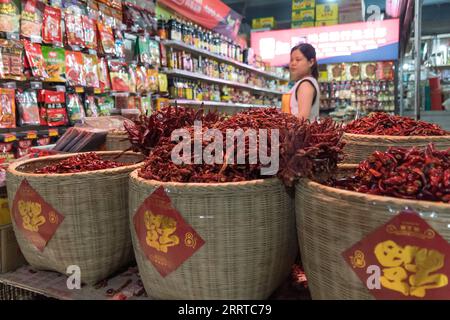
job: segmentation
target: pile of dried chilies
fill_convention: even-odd
[[[341,137],[343,133],[343,129],[330,120],[319,122],[310,123],[306,121],[300,121],[295,116],[282,113],[278,110],[273,108],[261,108],[238,113],[228,118],[222,118],[216,115],[197,113],[193,116],[185,117],[183,121],[178,123],[177,128],[183,123],[187,123],[186,130],[190,133],[190,137],[194,137],[193,120],[200,119],[203,123],[201,131],[203,151],[213,140],[205,135],[208,129],[215,129],[221,133],[222,144],[219,154],[214,153],[215,158],[222,159],[222,163],[215,163],[196,162],[198,156],[194,151],[194,139],[191,140],[190,164],[177,165],[171,160],[172,151],[178,142],[171,141],[171,132],[162,133],[158,135],[158,139],[140,146],[137,138],[134,145],[136,150],[146,150],[151,151],[144,166],[139,173],[139,177],[167,182],[195,182],[199,183],[230,182],[237,182],[271,177],[277,174],[280,179],[288,186],[292,186],[295,180],[301,177],[306,176],[313,178],[323,173],[330,173],[335,169],[341,153]],[[251,154],[249,149],[250,141],[248,137],[245,138],[245,148],[240,148],[238,152],[244,152],[245,164],[237,164],[238,148],[236,141],[231,150],[227,148],[226,134],[229,129],[235,130],[240,129],[245,132],[252,128],[257,135],[258,154],[256,163],[250,161]],[[271,136],[274,129],[279,129],[279,158],[275,159],[278,163],[272,175],[261,175],[261,169],[272,164],[263,165],[259,155],[262,140],[268,143],[262,154],[272,156]],[[261,138],[259,129],[267,129],[267,135]],[[164,117],[168,110],[163,110],[160,114]],[[161,123],[166,123],[164,119],[159,119]],[[188,111],[183,109],[182,114]],[[175,129],[174,124],[170,129]]]
[[[436,150],[432,143],[425,148],[416,148],[409,149],[392,147],[385,152],[376,151],[366,160],[361,162],[353,176],[341,179],[336,179],[329,182],[330,186],[358,192],[376,195],[390,196],[399,198],[446,202],[450,202],[450,149],[444,151]]]
[[[41,174],[52,174],[75,173],[108,169],[124,166],[130,164],[107,160],[102,159],[98,154],[92,152],[90,153],[83,153],[75,155],[60,161],[55,164],[45,166],[41,168],[35,169],[34,173]]]
[[[379,135],[402,136],[437,136],[450,135],[450,133],[444,130],[438,125],[429,123],[422,121],[416,121],[411,118],[387,114],[388,113],[377,112],[365,117],[353,121],[348,124],[345,129],[346,133],[366,135]]]

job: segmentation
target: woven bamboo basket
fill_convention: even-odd
[[[389,197],[377,196],[333,188],[303,178],[296,186],[295,203],[297,231],[302,261],[308,281],[308,285],[313,299],[374,299],[367,288],[356,275],[340,254],[391,219],[395,213],[408,207],[420,212],[424,213],[423,217],[445,240],[450,241],[450,205],[446,204],[426,201],[406,200]],[[341,165],[339,175],[352,172],[356,169],[355,165]],[[435,217],[430,218],[430,213],[434,213]]]
[[[121,155],[116,161],[129,162],[130,166],[88,172],[65,174],[39,174],[29,173],[42,166],[57,162],[70,156],[66,154],[26,160],[10,165],[7,172],[7,188],[10,207],[22,180],[26,179],[33,188],[57,211],[64,216],[64,219],[42,252],[24,237],[13,219],[13,226],[19,246],[25,258],[29,264],[39,269],[56,271],[65,274],[69,265],[78,265],[81,270],[81,281],[87,284],[92,284],[107,277],[132,261],[133,257],[132,246],[128,223],[128,174],[142,164],[135,164],[143,159],[142,155],[129,152]],[[104,159],[112,159],[121,152],[98,152]]]
[[[163,278],[146,257],[140,246],[133,223],[131,225],[133,243],[140,274],[147,293],[150,297],[158,299],[267,299],[288,276],[298,252],[295,229],[294,202],[278,179],[259,180],[237,183],[167,183],[141,179],[136,169],[130,176],[130,221],[132,221],[136,211],[147,197],[159,186],[163,186],[169,195],[173,205],[180,213],[188,224],[203,238],[205,244],[174,271]]]
[[[126,134],[113,134],[109,133],[106,137],[105,146],[105,150],[108,151],[116,151],[118,150],[123,151],[128,149],[132,146],[131,145]]]
[[[343,150],[344,154],[344,163],[349,164],[357,164],[364,160],[375,151],[384,151],[391,147],[401,147],[410,148],[415,146],[422,147],[427,145],[430,143],[434,143],[437,149],[445,149],[450,148],[450,136],[412,136],[408,137],[404,136],[386,136],[364,135],[344,133],[342,140],[346,143]]]

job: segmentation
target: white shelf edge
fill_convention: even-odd
[[[268,105],[247,104],[239,103],[219,102],[215,101],[199,101],[183,99],[171,99],[169,103],[174,104],[175,102],[179,105],[201,106],[203,104],[206,106],[228,107],[239,108],[269,108],[271,107],[278,108],[280,107]]]
[[[267,89],[251,86],[250,85],[216,78],[209,77],[204,75],[183,70],[174,69],[170,70],[164,70],[163,73],[176,76],[185,77],[207,81],[219,84],[222,84],[246,89],[259,92],[263,92],[271,94],[282,95],[283,93],[281,92]]]
[[[282,81],[289,81],[289,80],[274,74],[258,69],[254,67],[226,57],[212,53],[203,49],[196,48],[179,41],[171,40],[162,40],[162,44],[169,47],[176,47],[191,51],[200,54],[231,64],[253,72],[258,73],[267,77],[270,78]]]

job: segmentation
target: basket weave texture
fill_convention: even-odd
[[[106,137],[105,146],[105,150],[108,151],[115,151],[119,150],[121,151],[128,150],[131,146],[131,145],[126,134],[108,134]]]
[[[278,179],[259,180],[236,183],[191,183],[167,183],[139,178],[136,170],[130,175],[130,222],[137,210],[148,196],[160,186],[164,187],[170,198],[174,207],[178,210],[185,220],[206,241],[203,246],[175,270],[164,278],[158,272],[142,251],[132,222],[131,231],[136,258],[144,286],[149,296],[158,299],[267,299],[287,277],[298,253],[295,229],[295,219],[293,202]]]
[[[348,249],[379,227],[383,225],[400,211],[408,207],[424,214],[423,217],[445,240],[450,241],[450,205],[436,202],[408,200],[371,195],[333,188],[303,178],[296,186],[295,203],[297,232],[302,261],[308,281],[312,299],[373,299],[373,297],[342,256],[342,252]],[[339,175],[353,171],[357,167],[354,165],[341,165]]]
[[[65,274],[69,265],[78,265],[81,270],[81,281],[87,284],[92,284],[107,277],[125,265],[131,262],[133,257],[131,240],[128,223],[128,177],[130,172],[142,165],[136,162],[142,161],[142,155],[131,153],[125,153],[115,160],[122,162],[129,162],[130,166],[88,172],[64,174],[33,174],[34,168],[54,163],[66,158],[71,155],[60,155],[27,160],[13,164],[8,168],[7,177],[7,186],[9,202],[11,207],[18,188],[24,179],[56,210],[65,217],[63,221],[43,251],[39,251],[34,245],[25,238],[13,219],[13,227],[21,250],[29,264],[39,269],[57,271]],[[98,152],[100,156],[106,159],[112,159],[120,152]]]
[[[345,133],[342,138],[345,143],[343,150],[344,154],[344,163],[349,164],[357,164],[364,160],[375,151],[384,151],[391,147],[403,147],[410,148],[415,146],[420,147],[426,146],[430,143],[434,143],[437,149],[446,149],[450,148],[450,136],[412,136],[408,137],[402,136],[385,136],[367,135],[351,134]]]

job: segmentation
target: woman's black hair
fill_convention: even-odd
[[[299,50],[305,57],[308,61],[314,59],[314,64],[311,69],[312,76],[317,79],[319,75],[318,70],[318,66],[316,56],[316,51],[314,47],[310,44],[306,43],[302,43],[295,46],[291,49],[291,55],[295,50]]]

